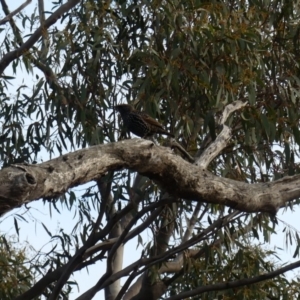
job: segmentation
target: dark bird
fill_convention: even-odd
[[[162,134],[174,137],[174,135],[166,131],[161,124],[151,117],[145,113],[135,110],[131,105],[125,104],[120,104],[115,107],[120,114],[124,124],[130,132],[140,137],[144,138],[151,137],[155,134]]]

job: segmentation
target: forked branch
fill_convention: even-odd
[[[222,130],[214,142],[211,143],[204,151],[201,156],[197,159],[196,164],[198,166],[202,169],[206,169],[211,161],[227,146],[232,136],[232,131],[225,123],[231,113],[242,108],[247,105],[247,102],[237,101],[236,101],[226,106],[218,123],[218,125],[222,126]]]

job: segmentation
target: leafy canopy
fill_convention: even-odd
[[[157,119],[167,128],[176,135],[177,139],[190,154],[199,156],[221,131],[216,122],[227,104],[240,100],[249,104],[241,111],[235,112],[227,123],[232,129],[233,136],[227,147],[208,167],[216,175],[250,183],[273,181],[287,175],[297,174],[300,139],[299,124],[299,25],[300,11],[297,1],[202,1],[198,0],[146,1],[104,1],[84,0],[65,12],[59,22],[44,31],[39,40],[13,60],[3,73],[0,81],[1,113],[0,158],[4,166],[25,161],[32,163],[92,145],[115,142],[119,136],[119,120],[112,107],[118,103],[130,103]],[[279,221],[263,214],[233,214],[232,210],[216,205],[199,204],[182,200],[172,205],[166,205],[158,215],[157,210],[143,212],[144,208],[167,197],[152,181],[140,176],[135,177],[129,170],[111,173],[80,195],[71,190],[59,199],[52,199],[51,207],[60,211],[67,209],[76,211],[73,230],[70,234],[61,229],[58,236],[49,235],[61,246],[44,255],[42,261],[35,260],[36,266],[43,267],[43,275],[65,265],[73,254],[86,242],[95,222],[91,215],[105,212],[108,221],[118,210],[123,214],[122,225],[127,224],[124,220],[151,220],[148,227],[152,229],[153,241],[146,245],[141,234],[138,238],[139,250],[148,258],[161,254],[184,242],[184,233],[191,229],[191,236],[204,232],[192,249],[187,244],[183,267],[172,274],[160,271],[167,259],[147,268],[151,284],[163,280],[167,292],[160,295],[170,296],[202,286],[252,277],[275,270],[274,253],[253,245],[255,239],[269,242],[269,235],[276,232]],[[260,296],[293,299],[299,290],[299,282],[289,281],[282,275],[273,280],[220,292],[211,288],[202,299],[212,299],[223,294],[222,299],[254,299]],[[1,55],[7,53],[22,45],[43,21],[36,9],[28,15],[22,12],[2,28]],[[133,197],[140,204],[129,212],[125,211]],[[209,227],[226,216],[233,216],[217,227]],[[105,257],[98,253],[89,263],[96,262]],[[62,1],[53,2],[53,10],[60,9]],[[110,222],[103,222],[100,231],[111,227]],[[120,232],[114,232],[104,238],[120,236]],[[298,256],[300,246],[296,246],[294,256]],[[294,238],[299,243],[298,233],[294,231]],[[81,268],[90,265],[81,261]],[[23,76],[22,84],[15,79]],[[0,1],[5,14],[9,13]]]

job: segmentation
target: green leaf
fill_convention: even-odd
[[[17,234],[19,237],[19,231],[18,222],[16,218],[14,216],[14,226]]]
[[[45,223],[41,223],[43,227],[49,236],[52,238],[52,234],[51,233],[44,224]]]
[[[269,137],[270,133],[270,128],[268,119],[266,115],[265,114],[261,114],[261,118],[263,127],[268,137]]]

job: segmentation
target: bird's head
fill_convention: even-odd
[[[121,105],[116,105],[115,108],[121,115],[122,117],[122,115],[130,113],[132,110],[133,112],[133,107],[131,105],[125,104],[119,104]]]

